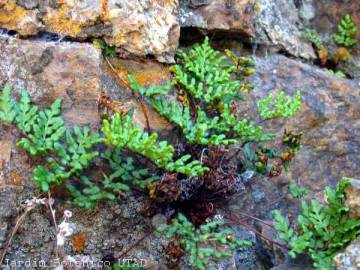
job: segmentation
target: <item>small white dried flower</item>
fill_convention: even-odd
[[[39,204],[45,205],[46,203],[46,199],[44,198],[40,199],[36,199],[36,203]]]
[[[64,217],[67,218],[71,218],[72,216],[72,212],[68,210],[65,210],[64,213]]]
[[[58,226],[59,230],[59,231],[57,235],[57,246],[63,246],[65,242],[65,239],[73,234],[75,230],[75,225],[70,223],[68,223],[65,221],[64,221]]]

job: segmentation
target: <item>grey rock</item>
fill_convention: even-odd
[[[360,237],[359,237],[353,241],[346,249],[338,253],[334,258],[335,265],[337,270],[356,270],[360,268]]]
[[[302,25],[298,16],[297,9],[293,1],[283,0],[276,1],[268,0],[259,0],[260,6],[260,10],[254,17],[255,23],[256,35],[252,42],[265,46],[274,51],[282,50],[294,56],[306,59],[315,59],[315,54],[311,46],[311,45],[301,39],[301,34],[300,30]]]
[[[311,0],[303,0],[301,6],[299,10],[299,14],[300,18],[306,22],[308,24],[311,20],[315,18],[316,14],[316,13],[313,1]]]

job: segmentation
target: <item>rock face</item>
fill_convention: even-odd
[[[63,117],[68,120],[68,123],[82,125],[89,124],[96,127],[98,120],[96,103],[101,91],[101,72],[100,68],[101,60],[101,52],[90,45],[75,43],[63,43],[19,40],[20,39],[2,37],[0,40],[0,56],[2,60],[0,67],[0,75],[1,87],[7,82],[17,92],[23,89],[27,89],[34,102],[42,106],[48,106],[57,98],[63,99]]]
[[[172,62],[177,45],[180,31],[177,17],[178,7],[177,0],[170,0],[153,1],[97,0],[75,1],[71,0],[57,1],[21,1],[7,0],[0,3],[0,27],[10,30],[15,30],[22,36],[34,35],[42,31],[53,33],[63,36],[78,39],[101,38],[105,39],[109,45],[117,47],[118,51],[124,56],[132,56],[145,57],[152,54],[159,62]]]
[[[329,51],[330,58],[335,54],[339,47],[334,42],[332,35],[337,32],[337,26],[345,15],[349,14],[359,30],[354,38],[359,41],[357,45],[348,48],[352,56],[349,60],[340,62],[337,68],[344,71],[352,77],[355,78],[360,79],[360,0],[348,1],[344,1],[338,0],[332,1],[331,6],[327,0],[313,1],[301,1],[301,10],[311,10],[309,12],[314,14],[310,21],[306,22],[307,27],[315,29],[319,34]]]
[[[351,243],[344,251],[337,254],[334,258],[335,265],[337,270],[356,270],[360,268],[360,237],[359,237]]]
[[[346,199],[345,204],[349,207],[350,211],[350,217],[353,219],[360,219],[360,180],[358,180],[352,179],[352,184],[347,187],[346,192]]]
[[[145,126],[145,119],[143,109],[136,100],[132,97],[128,87],[115,79],[127,78],[128,73],[133,74],[142,84],[163,80],[169,76],[168,69],[159,64],[153,63],[142,64],[134,61],[123,60],[121,65],[113,62],[113,66],[118,70],[120,77],[111,77],[106,73],[110,71],[107,62],[103,63],[101,52],[92,45],[73,42],[48,42],[41,40],[23,40],[7,37],[0,37],[0,56],[2,60],[0,67],[0,87],[7,83],[12,86],[15,93],[25,89],[29,92],[33,102],[41,106],[48,106],[57,98],[62,99],[63,116],[68,124],[85,125],[96,127],[100,124],[97,106],[97,102],[102,91],[106,92],[115,99],[135,107],[134,118],[136,123]],[[171,126],[150,108],[145,106],[152,129],[156,131],[167,128]],[[136,70],[130,67],[137,66]]]
[[[194,27],[202,29],[207,32],[215,32],[226,33],[228,36],[236,38],[245,38],[248,42],[253,44],[254,48],[262,46],[271,51],[285,51],[289,54],[307,59],[313,59],[315,56],[311,45],[299,38],[301,34],[300,29],[302,25],[298,15],[298,11],[293,1],[279,0],[281,1],[263,0],[245,0],[237,1],[215,0],[209,0],[207,1],[180,1],[181,5],[180,14],[180,22],[182,27]]]
[[[301,29],[303,26],[299,18],[297,9],[293,1],[283,0],[276,1],[268,0],[259,0],[257,2],[259,6],[259,12],[255,15],[256,37],[253,42],[266,46],[275,51],[285,51],[289,54],[306,59],[313,59],[315,56],[312,47],[303,40],[301,38]]]
[[[191,1],[180,1],[181,5],[180,14],[180,22],[182,27],[195,27],[210,31],[218,30],[221,31],[227,31],[240,34],[247,36],[254,36],[255,32],[252,15],[252,7],[248,0],[234,1],[226,1],[222,0],[218,1],[212,0],[193,0]]]
[[[253,114],[253,110],[256,106],[256,100],[263,98],[273,91],[277,92],[283,88],[287,94],[293,95],[296,90],[300,88],[303,98],[302,109],[293,117],[286,120],[273,120],[265,122],[269,128],[280,136],[285,128],[303,131],[303,147],[293,161],[289,172],[284,174],[277,179],[281,181],[300,181],[312,190],[320,191],[325,185],[334,184],[344,176],[355,177],[360,174],[360,161],[359,157],[360,145],[360,139],[359,135],[360,129],[360,86],[354,81],[329,77],[321,70],[309,65],[300,63],[283,56],[275,55],[266,58],[256,58],[256,68],[257,72],[252,81],[256,88],[247,96],[247,101],[239,106],[239,110],[249,115]]]

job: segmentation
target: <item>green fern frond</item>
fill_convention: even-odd
[[[15,109],[16,104],[14,102],[11,98],[11,88],[9,85],[5,85],[0,96],[0,120],[7,124],[11,124],[14,120],[16,116],[16,107]]]
[[[80,183],[78,183],[76,187],[70,184],[67,185],[67,189],[73,198],[71,201],[71,203],[79,207],[86,208],[94,208],[99,201],[104,200],[108,200],[112,201],[116,199],[116,193],[123,191],[128,191],[129,187],[121,183],[114,183],[108,179],[105,180],[100,184],[95,183],[85,176],[80,176]]]
[[[342,179],[337,185],[335,189],[327,187],[325,192],[328,204],[324,207],[319,204],[316,200],[311,200],[310,205],[304,201],[301,202],[302,210],[297,219],[298,227],[297,234],[289,225],[286,219],[282,216],[278,210],[274,211],[274,218],[276,222],[274,227],[279,233],[279,238],[287,242],[291,248],[289,255],[294,257],[298,254],[303,253],[307,251],[312,259],[315,269],[321,269],[330,270],[334,269],[333,264],[333,257],[337,252],[343,248],[354,239],[360,235],[360,220],[354,220],[349,217],[349,208],[344,204],[345,194],[345,188],[351,183],[351,179]]]
[[[189,264],[195,268],[202,270],[206,268],[210,259],[217,259],[217,260],[225,258],[232,255],[229,251],[242,247],[252,245],[248,241],[236,239],[233,235],[233,231],[225,228],[219,228],[224,225],[224,221],[212,221],[206,224],[202,225],[197,229],[194,226],[183,214],[179,213],[177,218],[173,219],[171,225],[165,225],[157,230],[168,239],[175,237],[179,239],[189,257]],[[231,250],[226,251],[220,251],[219,246],[227,246]]]
[[[258,101],[258,107],[260,115],[263,119],[269,119],[279,117],[289,117],[295,114],[300,108],[302,99],[301,94],[299,90],[297,90],[293,98],[286,96],[284,91],[281,91],[279,95],[278,95],[273,102],[273,95],[271,94],[263,100]]]
[[[334,34],[333,36],[335,43],[349,47],[356,45],[359,41],[353,38],[354,37],[355,37],[358,30],[357,26],[355,24],[352,20],[350,16],[351,15],[346,14],[343,18],[337,28],[338,32],[338,33]]]
[[[121,154],[121,149],[116,149],[112,150],[108,150],[103,153],[102,156],[109,164],[113,172],[105,178],[109,180],[109,181],[120,180],[120,182],[129,186],[133,185],[141,189],[144,189],[150,184],[157,182],[160,179],[156,176],[151,176],[148,169],[140,169],[135,166],[134,161],[131,157],[124,158]]]
[[[110,120],[104,120],[102,129],[101,129],[105,136],[104,142],[108,144],[120,149],[125,148],[135,153],[142,155],[150,160],[159,167],[165,169],[173,170],[180,173],[184,173],[190,176],[195,176],[204,173],[208,169],[201,166],[198,161],[193,161],[187,164],[183,163],[186,158],[182,157],[177,161],[173,160],[175,149],[165,141],[158,141],[158,135],[155,133],[149,134],[143,131],[140,127],[133,124],[131,117],[127,115],[122,117],[118,114],[114,114]]]
[[[81,129],[75,126],[73,129],[73,134],[68,131],[65,132],[65,143],[61,143],[60,141],[56,141],[53,146],[57,156],[46,158],[50,168],[42,166],[38,166],[34,171],[33,177],[37,184],[45,193],[49,188],[52,184],[60,185],[63,181],[68,179],[73,176],[77,175],[89,166],[91,162],[99,153],[91,150],[94,145],[100,141],[98,134],[90,134],[90,130],[87,126]]]
[[[20,140],[17,145],[33,155],[42,154],[46,154],[54,149],[54,144],[60,140],[63,136],[65,134],[66,128],[64,127],[64,123],[60,116],[61,110],[61,100],[57,99],[50,107],[50,108],[44,111],[39,111],[37,115],[27,121],[19,118],[18,121],[21,120],[19,125],[26,127],[31,127],[31,129],[26,133],[27,137]]]
[[[23,134],[27,134],[30,132],[36,121],[38,116],[38,107],[34,105],[31,104],[31,100],[29,95],[25,90],[21,92],[21,97],[17,110],[16,123],[18,128]]]

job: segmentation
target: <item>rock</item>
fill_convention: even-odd
[[[333,1],[331,5],[325,0],[321,0],[317,1],[313,1],[313,7],[314,5],[316,15],[308,26],[308,27],[317,30],[325,45],[329,50],[329,55],[332,56],[339,49],[339,45],[335,44],[332,35],[337,32],[337,26],[345,15],[349,14],[356,25],[360,29],[360,0],[348,1]],[[358,40],[358,44],[349,48],[352,56],[349,61],[341,61],[336,68],[344,71],[353,78],[360,79],[360,31],[358,29],[357,34],[354,38]]]
[[[57,98],[62,99],[63,116],[68,125],[88,125],[98,128],[101,122],[98,113],[97,102],[102,91],[106,92],[114,98],[125,103],[130,101],[130,106],[135,106],[134,121],[145,128],[146,122],[142,108],[136,99],[132,97],[127,85],[122,85],[117,74],[111,74],[107,63],[104,63],[100,51],[91,45],[72,42],[49,42],[42,40],[22,40],[10,37],[0,37],[0,56],[2,60],[0,64],[0,79],[1,85],[8,83],[17,95],[23,89],[27,89],[34,103],[44,107],[49,105]],[[169,73],[161,64],[149,63],[146,67],[137,62],[124,60],[119,68],[115,63],[114,67],[120,70],[126,66],[139,82],[145,85],[150,82],[159,82],[167,77]],[[145,106],[152,131],[160,131],[171,127],[168,123],[150,108]],[[132,69],[135,65],[138,69]],[[124,77],[124,72],[120,73]]]
[[[308,0],[306,1],[302,1],[301,6],[299,9],[299,15],[301,19],[308,23],[313,19],[316,17],[316,13],[313,1],[312,0]]]
[[[35,35],[42,31],[48,32],[75,39],[104,38],[109,45],[117,47],[118,51],[124,56],[145,57],[152,54],[159,62],[172,62],[175,51],[177,47],[180,29],[177,17],[178,9],[177,0],[146,1],[110,0],[89,0],[81,1],[66,0],[57,2],[51,1],[17,1],[6,1],[0,5],[0,27],[9,30],[14,30],[23,36]]]
[[[256,47],[265,47],[273,51],[285,51],[289,54],[307,59],[314,59],[315,55],[311,45],[303,41],[300,37],[300,31],[302,24],[299,18],[297,9],[292,1],[282,0],[275,2],[271,0],[244,0],[240,1],[210,0],[201,5],[195,6],[187,1],[180,1],[180,22],[182,27],[193,27],[198,28],[207,32],[218,32],[232,38],[241,38]]]
[[[301,184],[315,191],[321,191],[325,185],[333,185],[344,176],[355,177],[360,174],[360,161],[359,157],[360,145],[360,121],[360,86],[354,81],[328,76],[321,70],[309,65],[301,63],[279,55],[274,55],[269,57],[255,59],[257,72],[251,80],[255,87],[241,104],[238,109],[240,113],[255,116],[256,101],[273,92],[277,93],[284,88],[287,95],[293,95],[298,88],[301,92],[303,97],[303,104],[301,110],[294,116],[288,119],[276,119],[264,122],[266,126],[280,138],[285,128],[305,132],[302,139],[303,147],[292,162],[289,172],[285,172],[276,180],[284,183],[294,180],[301,180]]]
[[[294,56],[306,59],[314,59],[315,55],[311,46],[301,39],[301,32],[302,24],[299,18],[297,9],[293,1],[283,0],[276,1],[268,0],[258,0],[258,2],[260,9],[254,18],[256,31],[256,36],[253,42],[267,47],[274,51],[284,51]]]
[[[1,140],[0,143],[0,150],[1,148],[0,155],[0,162],[3,161],[9,161],[10,159],[12,146],[12,142],[10,141]],[[0,169],[1,171],[1,167]]]
[[[41,106],[48,106],[57,98],[63,99],[63,115],[69,124],[98,126],[99,120],[96,103],[101,91],[101,74],[100,65],[102,60],[100,52],[91,45],[76,43],[63,43],[21,40],[14,38],[0,37],[0,53],[2,61],[0,65],[0,78],[1,84],[7,83],[12,87],[14,92],[17,93],[23,89],[28,90],[33,102]]]
[[[358,180],[352,179],[352,183],[346,189],[346,197],[345,204],[349,207],[350,211],[350,218],[355,219],[360,219],[360,180]]]
[[[345,250],[337,254],[334,258],[335,265],[337,270],[355,270],[360,269],[360,237],[359,237],[353,241]]]
[[[180,1],[181,5],[180,14],[180,22],[182,27],[194,27],[210,31],[218,30],[223,31],[227,31],[242,34],[246,36],[254,36],[254,31],[252,14],[247,12],[247,9],[251,7],[249,1],[235,1],[213,0],[206,1]]]
[[[15,30],[21,35],[26,36],[30,35],[34,35],[38,33],[42,27],[41,23],[38,19],[39,11],[27,10],[20,6],[16,5],[15,1],[7,1],[4,3],[0,3],[0,27],[10,30]]]
[[[238,239],[250,241],[252,246],[239,248],[236,252],[234,257],[235,259],[236,269],[239,270],[260,270],[265,269],[263,265],[259,262],[259,260],[256,249],[256,245],[257,241],[255,233],[244,228],[238,227],[239,228],[235,228],[235,235]]]

